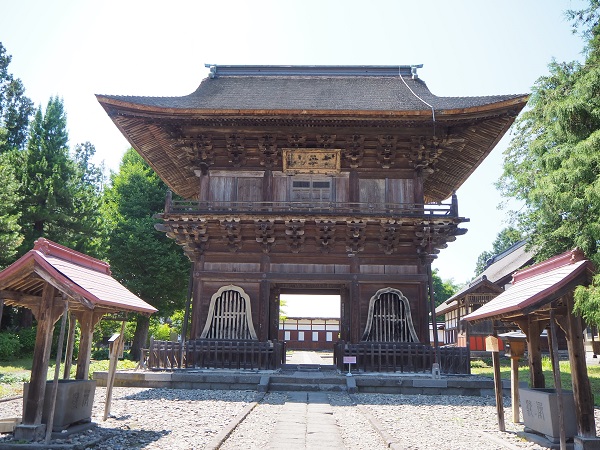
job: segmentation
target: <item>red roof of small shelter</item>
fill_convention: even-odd
[[[577,285],[586,283],[593,268],[593,264],[584,258],[583,253],[578,250],[573,250],[554,257],[517,272],[513,276],[512,286],[492,300],[474,312],[463,318],[469,321],[516,316],[526,314],[547,304],[560,297],[570,290],[574,289]]]
[[[40,296],[45,282],[50,283],[88,309],[105,309],[109,312],[120,311],[128,311],[149,314],[156,312],[155,308],[132,293],[112,277],[109,264],[41,237],[34,243],[34,248],[0,273],[0,298],[4,298],[6,304],[11,305],[30,307],[35,298]]]

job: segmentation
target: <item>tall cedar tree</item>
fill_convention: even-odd
[[[19,208],[20,195],[19,190],[19,176],[23,161],[22,152],[27,136],[29,120],[33,110],[33,103],[24,94],[24,89],[20,79],[16,79],[9,71],[10,57],[0,41],[0,186],[3,186],[0,190],[0,270],[13,262],[16,258],[18,249],[24,239],[19,222],[20,215]]]
[[[13,149],[17,149],[22,150],[25,146],[27,138],[27,132],[30,118],[33,112],[33,102],[25,96],[25,89],[20,79],[16,78],[9,72],[8,67],[11,61],[11,56],[7,54],[5,49],[0,41],[0,154]]]
[[[111,184],[104,192],[104,217],[108,227],[108,255],[113,275],[131,291],[158,309],[161,317],[168,317],[177,309],[181,309],[184,305],[188,286],[189,262],[178,245],[163,233],[155,230],[154,225],[157,221],[151,216],[163,210],[167,187],[135,150],[129,149],[124,155],[118,173],[111,175]],[[141,348],[145,347],[148,337],[148,317],[138,316],[131,356],[137,360]]]
[[[534,85],[528,108],[517,121],[516,131],[509,147],[505,153],[504,170],[498,186],[504,196],[522,201],[525,207],[514,215],[520,227],[539,251],[535,258],[542,260],[577,246],[600,267],[600,21],[600,4],[599,0],[591,0],[588,9],[567,13],[574,22],[574,29],[584,28],[583,35],[588,40],[583,64],[577,62],[561,63],[554,61],[549,65],[549,75],[539,78]],[[600,324],[600,280],[597,276],[591,289],[579,289],[576,293],[576,309],[590,323]]]
[[[16,206],[19,203],[18,184],[14,168],[16,166],[15,159],[19,158],[20,154],[16,152],[7,152],[0,155],[0,188],[0,271],[14,261],[19,247],[23,239],[23,236],[18,222],[20,215]]]
[[[30,249],[36,239],[43,236],[80,251],[96,254],[94,250],[98,243],[100,217],[99,210],[100,193],[85,180],[86,169],[69,155],[67,125],[66,116],[61,99],[54,97],[49,100],[45,113],[39,107],[30,126],[30,132],[21,179],[20,193],[22,198],[20,208],[22,214],[20,222],[25,238],[21,247],[21,254]]]

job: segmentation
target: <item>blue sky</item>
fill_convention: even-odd
[[[582,40],[571,34],[571,27],[564,17],[564,10],[581,8],[585,3],[581,1],[508,0],[497,2],[481,0],[431,1],[339,1],[335,0],[219,1],[61,0],[0,0],[0,40],[13,58],[9,71],[23,80],[28,95],[35,103],[45,106],[51,95],[63,97],[67,113],[71,145],[87,141],[95,145],[99,157],[111,170],[117,170],[120,158],[129,145],[96,101],[93,94],[111,94],[156,96],[185,95],[195,90],[206,73],[205,64],[242,64],[381,65],[424,64],[418,73],[434,94],[442,96],[467,96],[528,93],[537,78],[547,73],[547,65],[551,60],[568,61],[581,58]],[[501,172],[502,153],[509,141],[506,137],[458,192],[460,214],[471,219],[469,232],[443,250],[434,265],[444,279],[451,278],[460,283],[472,277],[477,256],[491,245],[498,232],[504,227],[506,214],[496,208],[501,199],[493,186]]]

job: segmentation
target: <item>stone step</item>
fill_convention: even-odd
[[[302,384],[345,384],[346,382],[345,377],[335,376],[322,376],[318,377],[312,376],[304,376],[296,374],[294,375],[271,375],[270,379],[272,383]]]
[[[269,383],[269,391],[306,391],[315,392],[320,391],[339,392],[343,392],[347,390],[346,384],[310,383]]]

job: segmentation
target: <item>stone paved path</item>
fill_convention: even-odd
[[[321,450],[345,448],[337,425],[333,415],[333,410],[326,393],[316,392],[288,392],[286,401],[282,409],[270,440],[269,449],[307,449]]]

